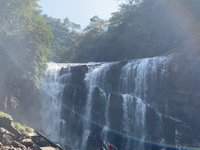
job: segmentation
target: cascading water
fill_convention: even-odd
[[[143,99],[137,98],[136,101],[135,117],[136,119],[136,127],[135,132],[136,130],[138,131],[138,135],[140,135],[136,138],[140,139],[139,142],[140,140],[139,144],[139,148],[138,149],[142,150],[144,149],[145,135],[145,122],[146,104],[143,104],[145,103],[141,100]]]
[[[101,135],[104,142],[105,143],[109,142],[108,141],[108,138],[107,135],[108,137],[107,133],[110,129],[110,122],[109,115],[110,101],[110,94],[109,94],[106,100],[105,116],[105,124],[102,130],[102,131]]]
[[[123,99],[123,114],[124,112],[123,117],[123,130],[125,133],[127,137],[127,141],[126,143],[125,150],[127,150],[131,149],[131,139],[132,137],[131,132],[132,134],[131,127],[131,117],[133,116],[130,116],[129,107],[130,101],[133,101],[133,97],[127,94],[123,94],[125,95],[122,95]]]
[[[85,120],[83,127],[83,131],[81,147],[82,150],[85,150],[86,148],[87,141],[90,134],[90,128],[91,114],[93,99],[93,92],[95,87],[103,87],[105,81],[105,77],[107,72],[109,69],[111,65],[112,64],[104,64],[102,65],[96,67],[96,68],[89,70],[89,72],[86,76],[85,80],[88,90],[87,100],[85,108],[85,112],[84,116]]]
[[[55,142],[62,143],[65,141],[61,138],[61,134],[63,126],[65,126],[65,120],[61,119],[62,98],[63,90],[65,85],[62,82],[63,77],[65,77],[65,78],[70,76],[70,70],[67,71],[65,75],[60,75],[61,69],[65,67],[65,68],[69,68],[71,66],[78,65],[76,64],[63,64],[49,63],[45,72],[42,79],[40,87],[41,95],[42,99],[38,102],[40,103],[42,108],[41,108],[40,112],[42,119],[42,125],[41,129],[51,140]]]
[[[142,150],[144,149],[145,131],[145,122],[146,104],[139,98],[135,97],[128,94],[124,94],[122,95],[123,99],[123,131],[125,132],[127,140],[126,145],[124,149],[126,150],[130,150],[132,149],[131,140],[133,139],[137,140],[139,144],[138,145],[134,145],[135,149],[137,146],[137,149]]]
[[[60,69],[61,71],[62,66],[52,63],[50,63],[42,79],[41,86],[40,86],[42,97],[41,104],[42,110],[41,108],[42,124],[42,130],[44,130],[45,134],[49,136],[52,140],[56,142],[60,142],[60,131],[61,123],[62,121],[60,116],[62,103],[62,93],[64,86],[65,85],[61,84]]]
[[[156,57],[154,58],[150,58],[142,59],[134,61],[128,63],[122,68],[120,78],[120,82],[119,86],[120,88],[119,92],[124,93],[122,94],[123,100],[123,106],[124,116],[123,114],[124,123],[123,127],[126,132],[127,136],[128,136],[126,145],[125,150],[130,150],[130,141],[132,141],[128,138],[135,138],[140,140],[139,144],[137,148],[137,149],[142,150],[144,149],[145,133],[145,123],[146,117],[145,119],[146,113],[146,101],[148,98],[147,93],[150,89],[149,81],[153,82],[157,80],[157,78],[158,66],[161,65],[164,70],[167,61],[167,57]],[[130,101],[135,101],[135,113],[134,111],[135,116],[129,116],[128,107]],[[134,127],[135,137],[129,137],[129,133],[131,133],[130,128],[132,126]],[[134,124],[130,124],[130,118],[134,118],[135,120]],[[128,130],[129,132],[126,131]]]
[[[94,139],[96,135],[93,137],[94,132],[90,132],[95,129],[93,124],[97,125],[100,131],[95,131],[95,134],[99,134],[103,143],[112,142],[117,144],[121,141],[122,145],[117,145],[119,149],[130,150],[134,149],[141,150],[145,150],[145,140],[152,136],[147,136],[147,132],[146,130],[147,126],[146,122],[147,112],[150,108],[149,101],[151,95],[155,95],[157,88],[155,83],[159,80],[161,74],[165,73],[168,57],[157,57],[153,58],[149,58],[130,61],[121,65],[120,62],[92,64],[84,64],[88,69],[81,80],[77,84],[77,80],[73,81],[70,78],[74,76],[80,75],[80,71],[75,75],[69,70],[75,66],[81,67],[82,64],[71,65],[73,64],[64,64],[60,65],[56,64],[49,64],[41,85],[43,99],[41,103],[42,107],[43,124],[43,128],[46,134],[50,136],[54,141],[60,142],[60,132],[64,132],[63,135],[68,134],[66,139],[61,142],[65,145],[71,145],[82,150],[88,150],[88,140]],[[85,102],[81,105],[79,109],[75,107],[77,94],[81,91],[76,89],[81,86],[86,88],[85,93]],[[62,107],[62,101],[69,101],[70,106],[66,106],[73,110],[66,120],[61,119],[61,109],[65,109],[67,107]],[[95,112],[100,118],[94,118],[95,104],[98,96],[96,90],[101,93],[101,100],[98,100],[98,104],[100,102],[103,112]],[[68,94],[73,96],[69,98],[62,99],[63,89],[70,81],[70,87],[65,89],[75,89],[70,91],[75,93]],[[161,126],[162,116],[157,118],[158,120],[159,132],[161,132],[163,125]],[[73,120],[77,120],[77,115],[79,119],[77,127],[82,129],[73,129],[74,123],[77,124]],[[64,76],[69,76],[69,79],[64,83],[61,82]],[[60,76],[60,71],[63,66],[65,69],[64,75]],[[80,130],[75,137],[72,135],[74,130]],[[113,117],[114,113],[111,111],[116,111],[118,118]],[[123,135],[123,138],[120,140],[114,137]],[[67,128],[71,126],[68,130],[63,130],[64,126]],[[76,137],[81,137],[75,141],[74,140]],[[163,136],[158,138],[165,140]],[[155,108],[155,113],[159,114],[157,111]],[[70,140],[71,135],[73,140]],[[82,86],[83,83],[86,86]],[[96,123],[101,122],[102,124]],[[133,142],[135,140],[138,142]]]

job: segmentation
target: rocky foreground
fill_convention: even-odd
[[[25,134],[20,131],[14,127],[12,119],[8,117],[4,117],[0,116],[0,150],[63,150],[60,146],[54,143],[40,133],[33,130],[34,131]]]

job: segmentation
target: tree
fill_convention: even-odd
[[[51,50],[49,56],[49,61],[58,62],[63,62],[70,61],[73,51],[74,48],[78,43],[80,39],[80,35],[79,31],[81,27],[79,25],[72,22],[67,18],[65,18],[63,22],[59,19],[52,18],[47,16],[45,16],[46,21],[51,28],[53,36],[53,38],[51,44]]]
[[[89,25],[85,28],[83,33],[82,33],[80,37],[80,41],[76,47],[75,46],[72,58],[72,61],[75,62],[77,61],[82,62],[92,61],[96,61],[99,56],[98,57],[99,50],[98,52],[99,44],[100,40],[104,35],[106,32],[108,28],[108,22],[102,19],[97,16],[91,17]]]
[[[28,87],[21,86],[27,83],[31,83],[31,85],[36,86],[39,84],[39,79],[41,74],[45,67],[47,57],[50,45],[51,37],[51,32],[40,12],[38,5],[36,0],[19,0],[15,1],[11,0],[2,0],[0,3],[0,16],[1,20],[0,25],[0,70],[1,74],[2,82],[0,82],[0,95],[2,100],[6,97],[10,97],[13,93],[19,98],[23,90]]]
[[[107,28],[104,29],[99,27],[95,28],[96,21],[100,22],[96,16],[91,21],[89,25],[86,29],[83,37],[79,45],[75,51],[75,61],[81,61],[85,62],[90,61],[113,61],[117,60],[139,58],[157,56],[172,50],[182,44],[186,39],[195,34],[195,31],[198,31],[198,27],[200,15],[199,7],[200,5],[200,1],[196,0],[188,1],[190,0],[179,0],[175,1],[171,0],[146,0],[140,1],[130,0],[120,6],[120,10],[112,14],[112,16],[107,24]]]
[[[198,0],[126,0],[125,3],[121,3],[119,11],[113,13],[109,20],[104,20],[96,16],[90,19],[90,23],[88,25],[82,32],[79,30],[79,26],[71,22],[66,18],[64,22],[58,21],[58,24],[51,25],[54,31],[53,50],[53,61],[60,62],[77,62],[100,61],[111,61],[158,56],[174,50],[190,37],[197,33],[194,33],[199,30],[200,16],[200,1]]]

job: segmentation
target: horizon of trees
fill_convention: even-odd
[[[79,62],[102,61],[114,61],[119,60],[140,58],[157,56],[172,50],[179,46],[198,30],[198,26],[200,19],[200,1],[196,0],[177,0],[176,2],[172,0],[127,0],[126,2],[121,4],[119,12],[114,12],[109,20],[104,20],[96,16],[90,19],[90,22],[87,27],[80,31],[80,25],[71,22],[66,18],[63,22],[62,20],[49,17],[45,17],[52,30],[53,35],[52,50],[49,59],[50,61],[59,62]]]

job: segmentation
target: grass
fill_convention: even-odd
[[[10,120],[13,120],[12,117],[8,114],[1,111],[0,112],[0,117],[2,118],[6,118]]]
[[[35,130],[30,127],[24,124],[22,124],[18,122],[13,122],[13,121],[12,117],[8,114],[1,111],[0,112],[0,118],[6,118],[12,121],[12,126],[22,134],[27,136],[30,134],[28,133],[33,133],[34,131]]]
[[[28,133],[33,133],[34,131],[35,130],[30,127],[24,124],[23,124],[16,122],[12,122],[13,127],[17,129],[19,131],[24,135],[28,136],[30,134]]]

